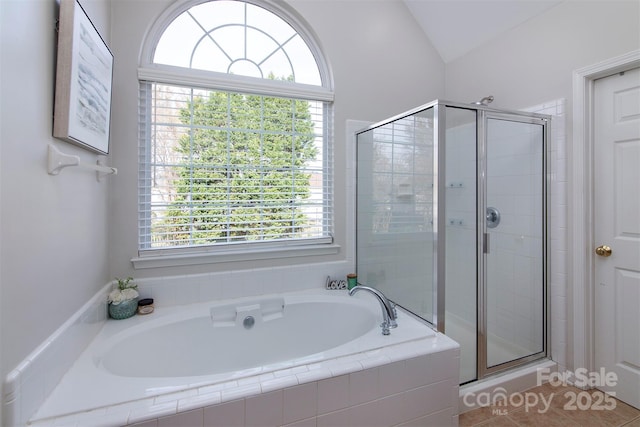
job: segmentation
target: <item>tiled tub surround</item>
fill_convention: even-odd
[[[104,337],[139,333],[141,337],[153,335],[144,324],[166,323],[188,313],[200,312],[210,316],[209,307],[213,305],[225,305],[228,301],[170,307],[157,307],[153,315],[136,317],[120,321],[108,321],[45,403],[31,419],[30,425],[122,425],[160,418],[174,425],[195,419],[195,425],[226,425],[226,416],[231,416],[242,425],[262,424],[277,425],[307,421],[320,425],[342,423],[375,425],[374,419],[382,425],[395,425],[424,418],[438,424],[456,424],[458,386],[459,352],[457,343],[435,332],[403,312],[399,314],[399,327],[389,336],[383,337],[377,324],[381,315],[378,303],[369,295],[349,298],[344,291],[326,291],[320,289],[289,294],[284,299],[308,297],[329,303],[340,299],[356,304],[352,311],[356,312],[363,306],[370,311],[364,322],[368,330],[363,337],[324,354],[322,361],[316,355],[251,369],[240,370],[232,375],[207,375],[195,377],[131,378],[112,376],[94,362]],[[332,322],[322,319],[325,331],[341,330],[354,319],[345,318],[333,328],[326,328]],[[245,298],[231,302],[244,307],[253,305]],[[264,297],[271,302],[283,295]]]
[[[8,427],[23,426],[54,389],[67,370],[71,367],[79,355],[94,338],[107,320],[107,297],[112,285],[107,284],[89,301],[7,375],[2,388],[2,418],[0,425]]]

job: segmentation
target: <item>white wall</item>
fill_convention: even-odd
[[[636,49],[640,46],[640,4],[637,0],[627,1],[597,0],[593,1],[566,1],[464,56],[446,65],[446,95],[448,99],[463,101],[477,100],[490,94],[496,97],[491,107],[514,109],[541,104],[548,101],[563,98],[572,99],[572,71]]]
[[[109,180],[98,183],[94,173],[77,170],[65,170],[58,176],[48,176],[46,167],[47,145],[52,143],[66,153],[79,155],[83,161],[95,163],[97,156],[67,143],[52,138],[52,128],[56,41],[55,25],[58,14],[58,5],[55,0],[1,0],[0,5],[0,110],[0,212],[0,292],[2,296],[0,303],[0,371],[2,378],[109,281],[107,235],[107,203]],[[84,0],[84,5],[93,22],[107,41],[109,37],[110,11],[108,0]]]
[[[346,242],[346,132],[345,124],[347,119],[380,120],[441,96],[444,92],[444,64],[402,2],[398,1],[361,1],[293,0],[289,2],[311,27],[318,37],[333,71],[335,86],[335,152],[335,209],[337,214],[335,228],[336,242],[344,248],[338,255],[332,256],[218,264],[148,270],[134,270],[130,260],[137,256],[137,159],[138,153],[137,126],[138,84],[136,71],[139,63],[139,54],[145,32],[171,1],[115,0],[112,7],[113,19],[112,47],[117,58],[115,68],[113,126],[113,161],[120,171],[118,179],[113,181],[113,214],[111,224],[111,265],[113,274],[122,276],[149,277],[169,275],[327,261],[344,260],[347,253]]]

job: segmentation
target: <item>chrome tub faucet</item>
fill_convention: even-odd
[[[397,313],[394,304],[390,301],[387,298],[383,293],[374,288],[366,286],[358,285],[348,291],[350,296],[351,296],[360,291],[365,291],[374,295],[379,302],[382,310],[383,322],[381,325],[383,335],[390,335],[390,330],[388,329],[397,327]]]

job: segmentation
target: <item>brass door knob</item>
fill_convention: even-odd
[[[595,249],[595,253],[600,256],[607,257],[611,256],[612,252],[612,248],[606,245],[601,245]]]

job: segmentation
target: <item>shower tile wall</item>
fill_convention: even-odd
[[[476,312],[476,135],[475,113],[471,113],[471,121],[455,123],[456,119],[448,111],[447,118],[445,182],[446,192],[446,277],[447,288],[445,295],[446,299],[447,323],[451,322],[470,330],[475,336]]]
[[[446,114],[446,133],[445,196],[446,248],[445,269],[446,275],[445,310],[445,333],[461,344],[460,366],[460,382],[464,383],[476,379],[476,356],[477,278],[476,186],[476,111],[448,108]]]

